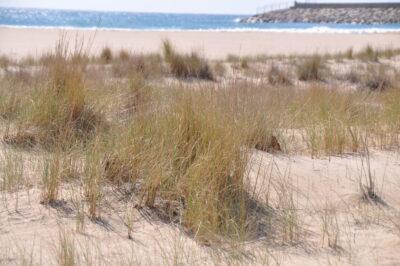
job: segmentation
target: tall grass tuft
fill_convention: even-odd
[[[12,62],[10,58],[5,55],[0,55],[0,68],[2,68],[7,69],[7,68],[11,63]]]
[[[271,84],[276,85],[291,85],[291,82],[288,71],[287,70],[283,70],[274,64],[270,66],[270,67],[267,74],[268,80]]]
[[[212,239],[213,235],[218,234],[236,235],[243,230],[245,224],[246,210],[246,199],[243,180],[248,156],[242,151],[243,139],[233,120],[222,112],[211,91],[195,93],[186,93],[181,91],[169,107],[157,116],[157,120],[150,125],[148,140],[151,157],[147,160],[159,162],[148,167],[148,175],[144,180],[143,194],[146,205],[151,206],[157,206],[164,201],[169,202],[163,208],[166,213],[174,219],[181,217],[183,225],[201,240]]]
[[[4,94],[0,95],[0,117],[6,120],[10,120],[16,118],[21,110],[22,98],[21,96],[18,96],[14,93],[6,93],[8,94]]]
[[[71,237],[70,233],[63,229],[59,229],[59,237],[57,255],[57,264],[61,266],[73,266],[78,265],[78,251],[76,247],[76,244],[73,238],[74,237]]]
[[[108,47],[104,47],[101,52],[100,54],[100,58],[102,61],[103,62],[107,64],[111,62],[113,59],[113,54],[110,48]]]
[[[122,55],[120,54],[119,60],[112,63],[112,71],[113,75],[119,78],[129,78],[133,75],[142,75],[146,78],[153,78],[160,77],[164,70],[161,56],[158,54],[151,54],[147,55],[137,54],[132,54]]]
[[[129,126],[125,125],[120,133],[116,133],[119,137],[113,141],[106,137],[103,155],[97,156],[98,152],[88,152],[91,156],[86,159],[87,172],[85,181],[87,189],[94,188],[93,192],[87,192],[89,202],[97,202],[100,194],[97,177],[106,177],[102,180],[117,184],[131,182],[136,189],[142,204],[157,211],[161,217],[180,224],[201,241],[214,241],[220,236],[240,238],[245,236],[248,211],[248,197],[245,187],[246,169],[248,161],[247,139],[243,115],[235,114],[232,101],[237,99],[225,91],[216,91],[206,88],[195,91],[171,88],[167,91],[160,91],[152,96],[150,108],[134,117]]]
[[[312,56],[307,58],[297,66],[297,71],[299,80],[306,81],[314,80],[317,81],[323,80],[326,72],[327,70],[324,59],[323,59],[320,55],[316,54]]]
[[[1,167],[2,171],[0,178],[0,191],[15,192],[28,185],[28,180],[24,176],[24,162],[23,158],[20,154],[11,152],[6,152],[2,161]]]
[[[104,180],[105,174],[104,162],[102,148],[102,144],[99,139],[95,139],[87,150],[86,153],[83,183],[85,194],[88,204],[88,210],[90,218],[93,220],[99,219],[101,214],[100,209],[100,205],[103,193]]]
[[[100,111],[88,103],[86,96],[85,74],[85,62],[78,59],[84,57],[83,53],[80,49],[70,53],[68,43],[64,40],[60,40],[56,47],[53,57],[47,68],[47,74],[44,81],[34,90],[29,110],[23,118],[25,126],[36,134],[38,141],[46,147],[71,145],[78,141],[85,140],[91,136],[100,127],[104,124],[104,119]]]
[[[62,166],[60,154],[58,153],[45,161],[42,177],[42,186],[41,204],[47,204],[55,202],[58,199],[60,187],[62,171],[63,171]]]
[[[311,152],[311,156],[317,156],[321,151],[326,155],[342,154],[346,151],[356,152],[360,152],[360,133],[365,127],[365,120],[368,121],[369,111],[362,105],[355,103],[366,97],[361,94],[348,93],[333,91],[317,86],[310,89],[303,95],[304,98],[299,101],[307,103],[306,106],[302,106],[302,116],[305,116],[298,120],[303,120],[301,127],[305,129],[305,134],[304,138]]]
[[[360,51],[358,52],[356,56],[362,60],[367,61],[378,62],[379,58],[379,51],[375,50],[372,46],[368,45]]]
[[[374,66],[369,65],[367,68],[365,75],[363,77],[363,84],[364,84],[366,88],[370,89],[372,91],[382,91],[390,88],[393,87],[393,83],[392,79],[388,73],[388,69],[384,65]]]
[[[209,65],[204,58],[201,58],[197,53],[193,52],[190,54],[179,54],[168,40],[163,42],[163,51],[164,57],[170,68],[171,73],[178,78],[195,78],[208,80],[212,80],[214,79],[212,71]]]
[[[350,60],[354,59],[354,53],[353,48],[350,48],[346,50],[344,55],[346,59]]]

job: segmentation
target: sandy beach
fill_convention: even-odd
[[[54,47],[55,42],[64,34],[71,40],[83,39],[88,43],[92,43],[89,50],[93,53],[98,53],[105,45],[114,50],[122,48],[144,53],[159,52],[162,40],[168,39],[177,46],[179,50],[189,52],[193,50],[200,52],[210,59],[224,59],[229,53],[244,56],[253,56],[261,54],[293,54],[337,52],[353,47],[354,50],[358,50],[368,45],[378,48],[400,48],[400,33],[377,33],[353,34],[345,33],[341,34],[335,33],[300,33],[266,32],[233,32],[159,31],[150,31],[76,30],[44,29],[25,29],[0,27],[0,54],[5,54],[12,57],[23,57],[29,55],[38,56]]]

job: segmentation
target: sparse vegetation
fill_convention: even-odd
[[[218,253],[215,263],[259,262],[258,257],[267,251],[253,248],[252,243],[261,243],[262,248],[298,249],[303,243],[318,246],[320,237],[323,249],[332,249],[347,259],[346,240],[348,231],[343,224],[350,227],[361,222],[346,211],[355,203],[342,196],[355,194],[368,201],[356,201],[368,207],[386,198],[379,188],[379,176],[374,174],[373,153],[389,154],[400,147],[400,96],[398,80],[395,76],[397,66],[390,61],[374,62],[375,52],[365,51],[361,60],[358,53],[348,50],[343,54],[348,60],[339,63],[321,55],[274,58],[273,64],[260,57],[256,63],[247,57],[244,66],[240,57],[230,58],[231,62],[215,61],[211,64],[196,53],[182,54],[167,41],[163,45],[162,54],[141,55],[122,50],[113,57],[112,53],[91,59],[80,50],[70,51],[66,43],[60,42],[54,52],[32,62],[39,70],[32,71],[32,66],[15,65],[28,73],[30,82],[22,81],[22,76],[6,74],[0,77],[0,111],[3,146],[0,181],[2,199],[19,198],[13,194],[25,189],[29,195],[29,204],[42,203],[43,217],[49,213],[63,216],[59,224],[76,227],[71,235],[62,229],[56,249],[56,260],[59,265],[97,264],[97,258],[90,257],[94,246],[86,250],[78,240],[100,233],[118,234],[117,242],[136,244],[144,222],[156,220],[149,228],[155,232],[168,229],[179,238],[191,238],[194,245],[211,245],[219,252],[219,246],[227,250],[230,256]],[[178,245],[170,262],[187,261],[193,254],[183,256],[179,252],[184,249]],[[355,65],[340,72],[328,64],[349,64],[352,59]],[[293,83],[291,73],[297,73],[301,82]],[[247,71],[229,71],[235,65]],[[309,230],[313,232],[313,240],[307,243]],[[339,184],[346,188],[336,195]],[[325,205],[321,204],[321,194],[327,199]],[[398,167],[392,163],[391,169],[394,173]],[[395,53],[386,51],[388,59]],[[155,244],[165,249],[163,242]],[[210,255],[205,250],[201,258]],[[171,255],[170,249],[161,251]],[[330,70],[334,75],[326,77]],[[385,55],[379,51],[378,58]]]
[[[29,182],[24,175],[24,163],[21,154],[10,152],[6,152],[2,161],[1,169],[2,171],[2,175],[0,179],[0,191],[4,191],[13,192],[17,191],[28,186]]]

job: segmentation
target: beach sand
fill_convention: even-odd
[[[356,51],[368,45],[378,48],[400,48],[400,33],[367,33],[363,34],[337,33],[300,33],[266,32],[220,32],[206,31],[202,32],[196,31],[126,31],[104,30],[80,30],[38,29],[12,28],[0,27],[0,53],[12,57],[39,56],[54,46],[57,40],[64,35],[70,40],[83,39],[90,48],[90,53],[98,53],[105,45],[114,50],[124,48],[140,53],[160,52],[162,40],[169,39],[182,51],[189,52],[193,50],[200,52],[210,59],[221,59],[230,54],[245,56],[254,56],[262,54],[276,55],[281,54],[293,54],[337,52],[343,51],[351,47]]]

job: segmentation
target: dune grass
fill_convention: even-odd
[[[372,47],[373,46],[368,45],[356,54],[356,57],[360,58],[361,60],[368,61],[377,62],[379,59],[379,52]]]
[[[290,77],[290,75],[287,70],[283,70],[279,67],[273,64],[272,64],[269,69],[267,74],[269,83],[273,84],[274,85],[291,85],[292,83]]]
[[[199,237],[204,237],[213,233],[225,233],[234,234],[241,231],[245,223],[245,194],[243,181],[246,163],[246,154],[241,153],[241,136],[231,118],[224,116],[219,110],[218,102],[213,101],[213,92],[203,92],[198,94],[188,93],[182,93],[176,101],[151,125],[150,132],[155,132],[155,136],[151,136],[153,145],[151,152],[156,158],[152,159],[161,163],[156,167],[152,166],[149,170],[149,175],[145,182],[145,189],[144,198],[146,205],[153,206],[157,204],[157,194],[161,198],[178,205],[170,206],[168,211],[182,216],[184,225]],[[207,186],[201,186],[206,183],[210,184]]]
[[[195,79],[215,80],[207,61],[195,53],[189,54],[179,53],[167,40],[163,45],[163,57],[156,55],[136,55],[123,50],[116,58],[107,56],[111,67],[103,65],[99,75],[88,74],[88,56],[80,51],[70,52],[65,43],[59,43],[55,51],[40,63],[43,68],[33,85],[24,93],[11,94],[0,89],[0,114],[7,129],[3,139],[5,143],[32,148],[45,154],[41,170],[42,203],[49,204],[59,199],[64,182],[74,182],[83,189],[81,212],[86,213],[94,222],[102,217],[107,189],[123,190],[138,208],[147,208],[155,213],[164,221],[173,222],[202,243],[218,242],[222,239],[246,240],[254,229],[249,221],[254,210],[254,202],[258,195],[252,195],[248,187],[250,156],[259,152],[311,155],[313,157],[340,155],[348,153],[365,153],[366,145],[370,148],[392,149],[400,147],[400,94],[395,79],[386,84],[387,69],[380,69],[372,79],[380,85],[371,91],[367,83],[359,82],[366,90],[347,90],[333,89],[320,82],[316,85],[314,81],[325,80],[327,69],[325,60],[320,54],[302,58],[297,67],[288,69],[272,66],[269,71],[253,79],[238,79],[225,74],[223,82],[181,82],[181,79]],[[279,213],[284,242],[296,242],[300,236],[300,222],[290,181],[283,180],[276,185],[280,205],[275,210]],[[4,190],[13,190],[21,181],[21,165],[8,163],[9,172],[0,184]],[[330,245],[335,246],[336,240],[328,231],[334,230],[331,217],[322,217]],[[294,87],[289,74],[294,70],[305,84],[301,89]],[[168,83],[162,66],[156,70],[156,66],[165,64],[169,67],[169,72],[175,79]],[[17,83],[2,81],[2,85],[15,87]],[[95,97],[103,101],[96,105]],[[154,73],[159,70],[158,80]]]
[[[171,43],[167,39],[163,43],[163,52],[164,58],[170,68],[171,74],[179,78],[195,78],[208,80],[212,80],[214,79],[212,71],[205,59],[200,57],[195,51],[190,54],[181,54],[177,52]]]
[[[86,65],[81,59],[84,56],[78,51],[69,54],[67,43],[59,42],[55,50],[51,62],[46,65],[42,78],[44,79],[31,91],[31,101],[25,105],[26,111],[21,114],[19,118],[21,126],[20,130],[27,132],[31,132],[37,142],[49,148],[56,146],[72,145],[77,141],[83,141],[91,136],[104,122],[101,112],[87,102],[86,95],[85,78],[84,74]],[[15,100],[9,103],[8,108],[15,106]]]
[[[112,61],[114,57],[113,56],[112,50],[108,47],[104,47],[101,52],[100,54],[100,58],[103,62],[107,64],[111,62]]]
[[[391,76],[388,74],[387,66],[386,68],[385,65],[373,66],[375,65],[369,65],[366,70],[364,75],[363,80],[365,87],[373,91],[382,91],[388,89],[393,86],[393,80]]]
[[[324,79],[327,71],[327,67],[325,63],[325,61],[320,55],[316,54],[313,55],[313,56],[305,58],[300,64],[298,64],[297,68],[297,72],[299,80],[306,81],[314,80],[315,81],[320,81]]]
[[[157,54],[142,55],[140,54],[126,54],[116,59],[115,59],[112,65],[112,72],[115,77],[120,78],[128,78],[134,75],[142,75],[146,78],[151,79],[157,78],[163,75],[165,71],[164,68],[161,56]]]

